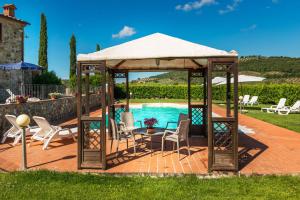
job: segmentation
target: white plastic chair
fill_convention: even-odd
[[[135,137],[132,131],[124,132],[124,131],[119,129],[115,120],[111,118],[110,119],[112,130],[112,134],[111,145],[110,152],[112,152],[112,149],[114,140],[118,141],[117,142],[117,146],[116,151],[118,156],[119,148],[119,142],[122,140],[126,140],[127,146],[127,150],[128,148],[128,141],[129,139],[133,139],[134,154],[136,154],[136,146]]]
[[[35,122],[36,122],[40,129],[39,131],[34,134],[31,138],[30,144],[34,141],[40,141],[44,143],[43,146],[43,150],[47,149],[48,146],[53,139],[58,138],[68,138],[72,137],[75,142],[76,140],[74,135],[78,132],[77,128],[73,128],[73,129],[66,128],[62,129],[62,128],[58,126],[54,126],[50,125],[48,121],[44,118],[42,117],[34,116],[33,118]]]
[[[5,115],[5,117],[9,122],[12,125],[11,128],[4,133],[2,138],[1,143],[3,143],[5,142],[7,138],[14,138],[13,146],[15,146],[21,140],[22,136],[22,131],[23,131],[21,127],[16,123],[16,116],[12,115]],[[26,128],[26,135],[32,135],[38,131],[39,131],[39,128],[35,127],[30,127]]]
[[[171,121],[167,122],[166,129],[168,129],[169,124],[175,124],[176,123],[178,128],[180,121],[185,120],[189,119],[188,118],[188,115],[186,114],[180,113],[178,119],[178,121],[177,122],[173,121]]]
[[[273,105],[269,108],[263,108],[260,110],[268,113],[274,113],[279,111],[277,110],[283,109],[285,107],[286,99],[287,98],[282,98],[278,101],[280,102],[276,105]]]
[[[283,108],[278,110],[278,114],[281,115],[287,115],[291,113],[300,113],[300,100],[298,100],[298,102],[297,100],[293,106],[287,106]]]
[[[175,132],[173,131],[167,130],[166,129],[162,138],[162,154],[163,156],[164,148],[164,144],[166,140],[168,141],[172,141],[173,143],[173,150],[174,148],[174,144],[177,143],[178,160],[179,158],[180,160],[180,142],[181,142],[185,141],[187,145],[189,155],[190,157],[190,148],[188,134],[189,133],[190,119],[186,119],[188,120],[181,120],[178,127]]]
[[[13,100],[15,97],[15,96],[11,90],[10,89],[6,89],[7,93],[11,96],[6,99],[6,104],[10,104]]]
[[[247,104],[247,105],[251,105],[252,106],[256,104],[258,105],[259,104],[258,100],[258,96],[252,96],[252,98],[250,100]]]
[[[131,131],[137,128],[134,125],[134,121],[135,123],[134,117],[132,112],[122,112],[121,115],[121,120],[120,125],[121,123],[122,127],[121,129],[125,131]],[[136,121],[140,123],[140,127],[138,128],[142,128],[142,124],[141,121]]]

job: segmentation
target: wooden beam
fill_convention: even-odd
[[[187,83],[188,81],[188,86],[187,90],[188,94],[188,115],[190,120],[192,120],[192,116],[191,105],[191,70],[189,70],[188,73],[188,79]],[[190,132],[189,135],[191,135],[191,122],[190,125],[190,130],[189,128]]]
[[[227,79],[226,88],[226,116],[229,117],[231,116],[231,74],[232,73],[228,72],[226,74],[226,81]]]
[[[80,169],[81,169],[82,157],[82,135],[83,135],[82,131],[82,127],[81,120],[80,120],[82,116],[82,98],[81,81],[81,64],[79,63],[77,63],[77,100],[77,113],[78,125],[77,123],[78,128],[78,132],[77,147],[77,168]]]
[[[89,116],[90,112],[90,104],[89,106],[90,99],[89,101],[90,97],[90,94],[89,89],[90,91],[89,82],[89,73],[87,73],[85,77],[85,92],[86,96],[85,97],[85,115]]]
[[[237,62],[233,64],[234,86],[234,120],[235,118],[234,129],[233,141],[234,145],[234,163],[235,171],[238,171],[238,166],[239,168],[238,161],[238,120],[238,97],[239,99],[238,92],[238,64]]]
[[[206,107],[207,105],[207,84],[208,76],[207,78],[208,72],[207,67],[206,69],[202,69],[204,70],[203,85],[203,102]]]
[[[200,68],[203,68],[204,66],[195,61],[195,59],[191,59],[192,62]]]
[[[114,68],[119,68],[122,64],[126,62],[126,60],[122,60],[122,61],[118,63],[118,64],[113,67]]]
[[[113,102],[112,98],[113,100],[112,93],[112,74],[111,70],[108,70],[108,96],[107,101],[108,99],[108,106],[107,104],[108,110],[108,136],[110,140],[112,137],[111,129],[111,125],[110,118],[112,118],[112,106]]]
[[[209,60],[208,63],[207,83],[207,121],[208,139],[208,172],[210,172],[212,171],[213,161],[213,132],[212,127],[213,129],[212,118],[212,76],[213,64],[211,60]]]
[[[129,75],[127,71],[126,73],[126,84],[125,82],[126,86],[126,110],[128,113],[129,109],[129,97],[130,99],[129,92]]]
[[[106,116],[106,94],[106,71],[105,69],[101,71],[103,75],[102,78],[101,89],[102,89],[101,93],[101,97],[102,117],[100,131],[100,139],[101,147],[100,145],[101,150],[102,166],[102,167],[105,171],[106,167]]]

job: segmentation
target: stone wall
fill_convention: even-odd
[[[76,104],[76,97],[65,97],[60,99],[54,100],[42,100],[38,102],[33,102],[21,104],[7,104],[9,105],[1,104],[0,107],[0,139],[3,133],[11,126],[7,121],[5,117],[6,114],[11,114],[17,116],[21,114],[28,114],[32,120],[32,116],[39,116],[44,117],[53,124],[56,124],[63,121],[71,118],[76,117],[76,111],[77,113]],[[99,108],[101,100],[101,95],[90,95],[90,104],[91,108]],[[84,97],[83,100],[84,102]]]
[[[13,63],[22,61],[23,57],[23,25],[17,22],[11,21],[13,20],[8,20],[4,18],[0,18],[0,22],[2,25],[2,39],[0,43],[0,64],[7,63]]]

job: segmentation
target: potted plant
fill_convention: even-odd
[[[23,95],[20,95],[16,96],[15,100],[16,98],[16,103],[19,104],[28,102],[27,101],[28,97],[22,96]]]
[[[147,132],[149,133],[153,133],[154,131],[154,125],[158,124],[158,120],[155,118],[145,118],[144,120],[144,124],[147,128]]]
[[[49,93],[49,97],[53,100],[60,98],[62,95],[61,93]]]

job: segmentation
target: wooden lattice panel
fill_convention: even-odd
[[[82,72],[83,74],[90,73],[98,73],[102,72],[105,66],[105,63],[101,63],[97,64],[91,65],[93,64],[86,65],[84,64],[80,67],[82,67]]]
[[[126,108],[125,110],[125,107],[118,107],[120,108],[115,108],[115,120],[118,124],[121,120],[121,113],[125,112]]]
[[[235,168],[235,155],[234,136],[234,126],[236,122],[235,121],[231,121],[227,119],[222,120],[218,119],[219,120],[213,121],[213,149],[212,147],[213,158],[212,169],[217,170],[234,170]]]
[[[87,150],[100,150],[100,122],[98,121],[85,121],[87,122],[83,122],[84,140],[84,149]]]
[[[191,121],[192,125],[201,125],[205,124],[203,122],[204,117],[203,119],[204,112],[202,111],[205,110],[201,107],[193,107],[192,109],[191,107],[192,113]]]
[[[124,72],[116,72],[118,73],[113,73],[113,78],[126,78],[126,73]]]
[[[214,122],[213,125],[214,141],[214,150],[219,151],[232,151],[233,149],[233,124],[229,122]]]

